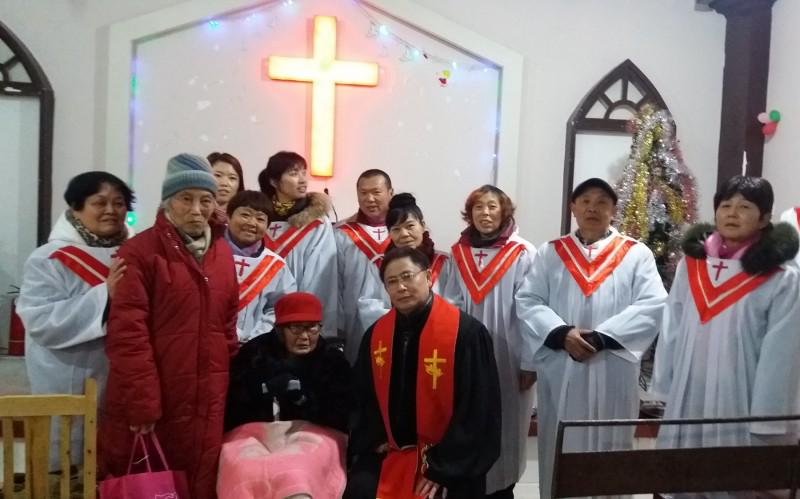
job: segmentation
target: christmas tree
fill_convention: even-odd
[[[629,125],[633,138],[630,155],[622,177],[617,186],[619,197],[618,209],[614,224],[621,233],[645,243],[653,252],[659,272],[666,288],[670,288],[677,264],[682,255],[681,242],[685,230],[695,221],[697,216],[696,182],[684,163],[675,135],[675,123],[668,111],[655,109],[652,105],[644,105]]]

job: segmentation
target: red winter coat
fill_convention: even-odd
[[[161,212],[154,226],[131,239],[120,248],[118,255],[126,261],[127,269],[115,292],[107,325],[106,350],[109,360],[109,377],[100,423],[99,441],[101,474],[123,475],[127,469],[133,435],[128,426],[155,423],[155,430],[171,469],[187,471],[193,499],[214,498],[217,462],[222,440],[224,411],[229,372],[229,360],[237,351],[236,321],[238,301],[238,286],[229,245],[220,237],[223,228],[212,226],[213,242],[200,263],[188,252],[176,230]]]

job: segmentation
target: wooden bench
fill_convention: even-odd
[[[559,423],[557,436],[551,497],[578,497],[595,495],[648,494],[691,492],[789,490],[794,499],[800,480],[800,445],[750,446],[612,451],[563,452],[564,430],[575,427],[624,426],[653,425],[657,426],[740,423],[775,421],[800,420],[800,416],[763,417],[703,419],[563,421]]]
[[[18,395],[0,396],[0,421],[2,425],[3,449],[3,483],[4,497],[8,499],[14,497],[14,420],[22,420],[24,427],[25,451],[25,480],[24,497],[34,499],[49,499],[49,462],[51,418],[59,415],[59,451],[61,476],[59,482],[60,499],[68,499],[70,495],[70,449],[72,417],[82,417],[84,424],[83,474],[83,498],[94,499],[96,495],[96,443],[97,387],[94,379],[86,379],[85,395]]]

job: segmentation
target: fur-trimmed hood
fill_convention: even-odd
[[[288,217],[287,221],[291,226],[300,228],[315,220],[326,216],[331,206],[331,202],[329,196],[323,193],[315,192],[311,192],[307,194],[307,202],[304,208],[300,211]]]
[[[741,259],[742,268],[747,274],[756,275],[768,271],[794,258],[798,251],[799,244],[797,232],[792,226],[784,222],[771,224],[763,230],[761,238],[745,251]],[[694,258],[705,259],[706,255],[704,244],[706,238],[716,230],[713,224],[702,223],[693,226],[687,232],[682,243],[682,248],[685,254]]]

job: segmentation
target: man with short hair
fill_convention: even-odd
[[[501,426],[499,384],[491,337],[481,323],[431,292],[432,281],[430,263],[426,255],[415,248],[393,248],[385,255],[380,274],[392,304],[392,309],[367,330],[361,343],[354,376],[359,404],[349,446],[352,463],[344,499],[439,497],[443,494],[458,499],[483,498],[485,491],[485,475],[499,455]]]
[[[384,252],[390,241],[385,219],[388,209],[389,202],[393,195],[391,179],[387,173],[378,169],[365,170],[359,177],[356,186],[359,208],[357,213],[338,226],[335,232],[338,254],[339,290],[339,329],[346,341],[345,346],[348,361],[354,363],[363,332],[371,324],[361,324],[358,319],[357,308],[358,300],[363,294],[365,280],[375,281],[375,272],[369,272],[369,265],[380,266]]]
[[[571,210],[578,223],[577,231],[542,246],[534,260],[533,269],[517,293],[517,313],[523,324],[523,335],[527,340],[527,358],[532,358],[533,365],[522,367],[538,372],[538,439],[540,498],[550,497],[557,424],[559,420],[614,419],[636,418],[639,408],[638,385],[639,361],[659,331],[666,295],[651,251],[643,244],[619,234],[610,224],[616,210],[617,195],[607,182],[593,177],[577,186],[571,196]],[[588,428],[565,431],[563,450],[567,452],[632,448],[634,430],[621,427]]]

